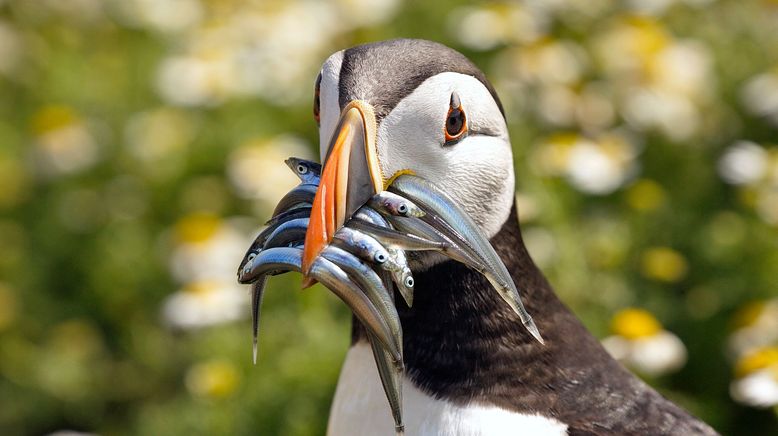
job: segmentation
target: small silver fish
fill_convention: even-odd
[[[407,260],[402,250],[395,247],[389,247],[386,249],[392,253],[396,262],[401,268],[391,271],[390,277],[397,286],[398,290],[408,306],[411,307],[413,302],[413,289],[414,281],[410,273],[410,268],[408,267]],[[389,222],[380,213],[368,206],[363,206],[355,213],[354,218],[382,228],[391,229]],[[395,216],[391,218],[400,218]]]
[[[274,217],[297,206],[307,207],[313,203],[318,187],[317,185],[305,184],[300,184],[288,192],[279,202],[273,212],[272,216]]]
[[[300,272],[300,262],[301,250],[298,248],[286,247],[274,247],[248,256],[246,263],[240,272],[238,277],[239,283],[246,284],[252,283],[257,280],[263,275],[275,275],[290,271]]]
[[[387,191],[382,191],[374,196],[368,201],[368,205],[378,211],[384,214],[396,216],[421,217],[425,215],[424,211],[410,200],[391,192]]]
[[[393,361],[402,361],[401,345],[398,346],[396,337],[389,325],[365,294],[342,269],[320,255],[311,266],[309,273],[312,278],[321,283],[340,298],[351,310],[368,331],[376,337],[384,348],[391,354]],[[252,283],[267,275],[276,275],[290,271],[301,272],[302,250],[298,248],[282,247],[277,247],[261,251],[247,262],[239,276],[239,282],[244,283]]]
[[[396,435],[404,435],[404,427],[402,411],[402,390],[404,367],[394,364],[391,359],[391,355],[384,349],[383,349],[378,341],[372,334],[368,333],[368,337],[381,381],[394,419]]]
[[[421,220],[401,217],[390,217],[390,223],[400,231],[412,235],[434,241],[442,245],[441,253],[446,256],[454,260],[464,264],[480,272],[486,269],[482,263],[475,257],[456,243],[450,238],[446,236],[429,224]]]
[[[398,290],[405,301],[408,307],[412,307],[413,303],[413,292],[415,281],[412,275],[411,269],[409,268],[407,258],[403,250],[396,248],[389,247],[387,249],[392,255],[398,265],[400,265],[400,269],[390,271],[393,280],[397,286]]]
[[[246,274],[251,274],[251,277],[244,275],[241,279],[243,283],[253,282],[251,292],[253,346],[252,353],[253,363],[256,364],[258,353],[258,342],[259,322],[263,298],[268,276],[289,271],[300,271],[301,259],[301,250],[290,248],[275,248],[264,251],[258,255],[254,254],[249,255],[244,270]],[[256,259],[257,265],[253,264]]]
[[[523,306],[519,293],[510,275],[505,266],[494,249],[475,223],[466,213],[462,211],[450,197],[431,183],[416,176],[405,174],[395,179],[390,188],[398,194],[424,206],[428,214],[421,218],[471,250],[484,265],[489,274],[485,276],[495,288],[499,294],[521,319],[522,323],[532,336],[542,344],[544,342],[532,318]]]
[[[251,291],[252,323],[253,345],[252,354],[253,364],[256,364],[258,356],[258,343],[259,321],[264,294],[264,292],[267,282],[267,275],[262,275],[252,284]]]
[[[281,215],[268,222],[267,226],[261,230],[254,240],[244,256],[239,266],[238,271],[241,271],[247,262],[249,256],[258,254],[264,247],[268,239],[278,227],[289,221],[297,219],[307,219],[310,215],[310,207],[305,210],[303,209],[290,211],[291,213],[284,213],[282,218]]]
[[[309,223],[309,218],[296,218],[282,223],[269,235],[263,246],[263,249],[278,247],[289,246],[292,244],[304,241]]]
[[[390,327],[398,349],[402,350],[402,329],[397,311],[389,293],[379,275],[354,255],[340,248],[330,245],[322,251],[321,256],[341,268],[362,290]],[[400,359],[396,364],[403,364]]]
[[[371,259],[383,269],[389,271],[393,280],[397,285],[399,291],[410,308],[413,300],[413,280],[407,262],[407,258],[402,250],[391,247],[385,247],[371,236],[346,226],[337,231],[334,239],[335,243],[352,252],[364,260],[371,261]],[[388,225],[382,218],[384,224]]]
[[[266,222],[266,225],[272,225],[281,221],[285,221],[296,218],[306,217],[310,217],[310,215],[312,208],[310,205],[301,204],[301,205],[280,213],[272,218]]]
[[[362,259],[377,265],[386,270],[398,270],[402,267],[396,263],[395,259],[387,249],[372,237],[366,234],[345,226],[338,230],[335,234],[333,238],[334,243],[352,252]]]
[[[402,355],[401,348],[397,346],[396,340],[388,324],[365,294],[342,269],[322,256],[318,256],[310,267],[309,275],[329,289],[347,305],[367,330],[373,334],[381,344],[391,355],[394,362],[402,361]]]
[[[434,241],[412,234],[402,233],[390,228],[378,226],[371,223],[356,219],[349,222],[348,227],[370,235],[383,245],[396,247],[408,251],[442,251],[446,246],[445,242]],[[412,218],[401,218],[404,219],[414,219]]]
[[[290,157],[284,161],[289,168],[300,178],[302,184],[319,185],[322,167],[319,163],[295,157]]]

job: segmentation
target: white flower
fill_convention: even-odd
[[[145,27],[159,31],[169,33],[181,32],[200,24],[205,14],[204,8],[200,0],[119,0],[115,2],[122,19],[132,25]]]
[[[674,372],[683,367],[687,359],[687,353],[684,345],[676,335],[663,329],[661,325],[649,312],[639,309],[630,308],[620,311],[614,316],[611,327],[615,334],[602,340],[603,346],[613,357],[633,369],[643,374],[655,377]]]
[[[565,176],[576,189],[589,194],[602,195],[609,194],[619,188],[636,173],[637,165],[635,161],[637,149],[626,136],[618,132],[609,132],[593,138],[588,138],[573,134],[564,134],[552,136],[538,146],[533,157],[536,161],[536,168],[549,175]]]
[[[635,87],[628,92],[624,102],[622,113],[625,119],[633,126],[641,130],[656,129],[672,139],[678,141],[687,140],[698,131],[701,123],[700,113],[695,105],[688,97],[670,90],[659,87]]]
[[[778,370],[774,369],[764,369],[739,379],[734,380],[730,385],[730,393],[733,399],[738,402],[750,406],[764,408],[778,405]]]
[[[759,181],[765,175],[768,165],[768,155],[766,150],[757,144],[750,141],[738,141],[727,149],[719,161],[718,166],[719,173],[725,182],[738,185],[747,185]]]
[[[734,400],[743,404],[754,407],[769,407],[778,405],[778,347],[772,346],[765,346],[751,351],[740,358],[735,368],[736,378],[730,385],[730,393]]]
[[[654,377],[674,372],[681,368],[686,363],[687,355],[686,348],[677,336],[667,331],[663,331],[647,337],[630,340],[620,336],[612,336],[605,338],[602,342],[607,351],[616,359],[639,372]]]
[[[526,7],[518,3],[508,3],[490,7],[462,7],[455,10],[449,15],[449,32],[464,45],[471,49],[481,51],[489,50],[506,43],[527,43],[538,39],[545,33],[546,21],[536,9]]]
[[[748,110],[756,115],[768,117],[774,124],[778,124],[778,74],[771,72],[756,75],[746,83],[741,92],[741,99]]]
[[[21,58],[23,50],[21,40],[14,29],[10,25],[0,21],[0,74],[5,74],[9,75],[13,72]]]
[[[84,170],[95,164],[98,159],[98,145],[84,121],[71,108],[63,106],[46,106],[36,113],[33,122],[33,129],[36,134],[33,155],[38,169],[43,176],[50,177],[76,173]]]
[[[233,321],[244,318],[247,313],[246,309],[248,302],[245,290],[236,284],[234,279],[230,281],[194,281],[168,297],[163,304],[163,318],[168,325],[178,328],[189,329],[214,325]]]
[[[235,282],[236,268],[245,252],[245,234],[227,222],[223,222],[219,218],[205,214],[194,214],[181,219],[176,226],[176,243],[170,258],[170,267],[172,276],[180,283],[203,282],[216,281]]]
[[[395,15],[401,4],[401,0],[335,0],[340,7],[340,16],[354,27],[370,26],[382,23],[387,21]]]
[[[753,302],[743,307],[735,317],[735,322],[739,327],[731,333],[728,341],[729,354],[735,358],[753,353],[757,350],[774,343],[778,343],[778,299]]]
[[[295,175],[282,161],[291,156],[306,158],[310,157],[310,149],[304,141],[298,137],[289,135],[282,135],[268,140],[251,140],[233,151],[228,158],[227,167],[227,176],[239,195],[244,198],[257,199],[268,205],[275,205],[288,191],[299,183],[299,179]]]

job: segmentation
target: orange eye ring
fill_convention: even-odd
[[[467,124],[467,118],[464,110],[458,95],[456,92],[452,92],[449,109],[447,115],[444,127],[445,144],[450,144],[455,143],[464,137],[468,131]]]

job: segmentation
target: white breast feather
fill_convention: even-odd
[[[567,435],[567,426],[554,419],[535,414],[524,414],[486,405],[472,404],[465,406],[458,406],[443,400],[434,399],[418,389],[406,378],[404,385],[404,416],[407,436],[540,436]],[[327,434],[333,436],[394,435],[394,426],[389,407],[383,392],[373,358],[370,346],[364,343],[360,343],[351,348],[344,363],[331,410]]]

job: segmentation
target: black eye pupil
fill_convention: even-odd
[[[299,165],[298,168],[298,172],[301,174],[306,174],[308,170],[307,169],[305,166],[301,165]]]
[[[461,133],[464,126],[464,112],[458,109],[454,109],[450,111],[448,118],[446,126],[447,132],[450,136],[456,136]]]

